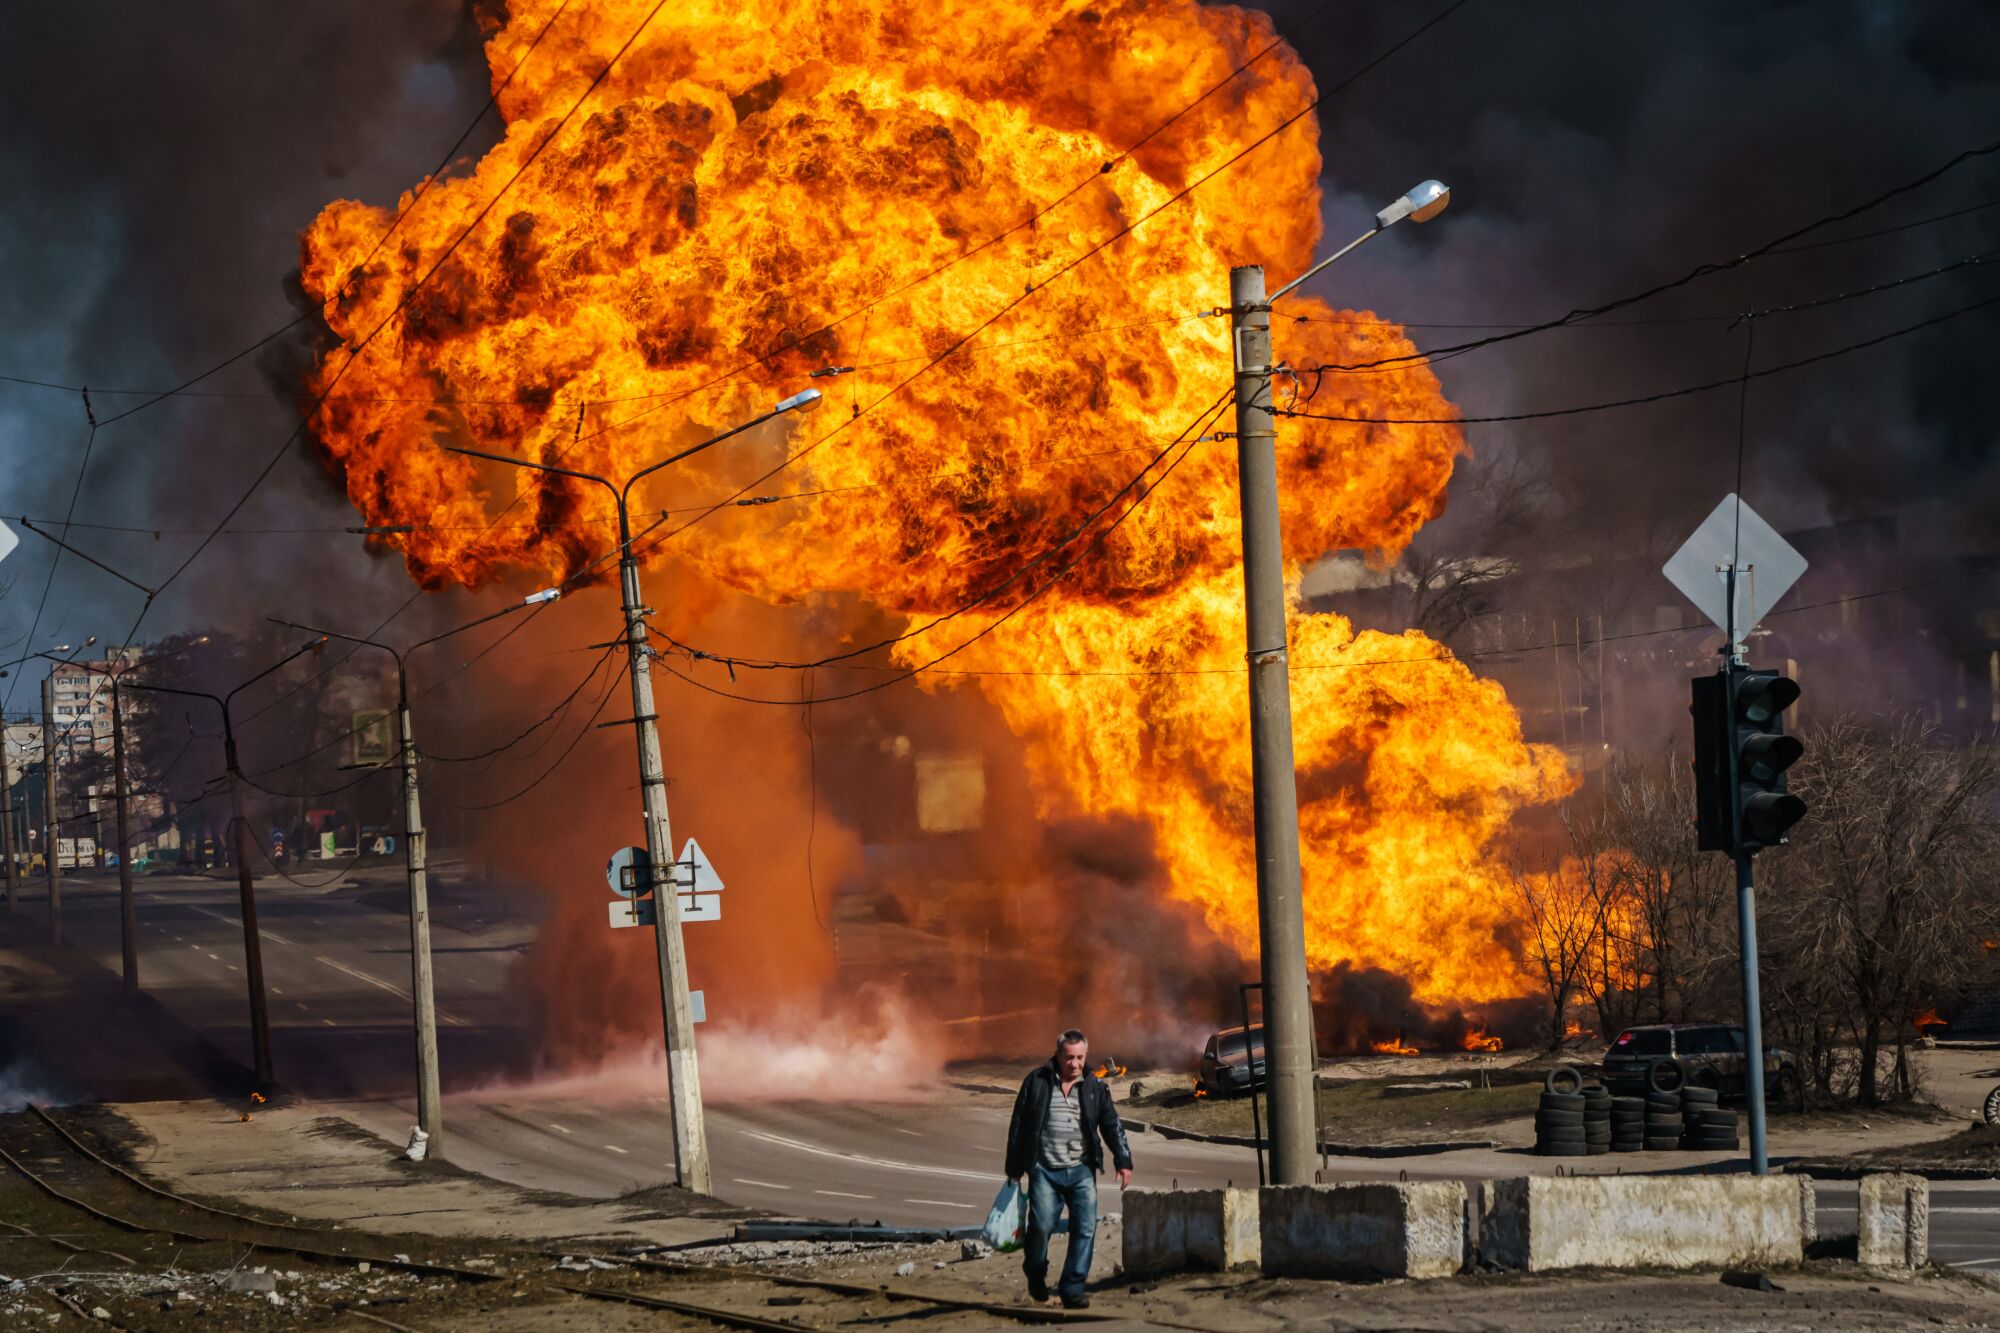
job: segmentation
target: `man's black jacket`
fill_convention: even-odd
[[[1027,1074],[1017,1095],[1007,1140],[1005,1173],[1009,1179],[1020,1179],[1039,1158],[1041,1138],[1052,1097],[1060,1083],[1053,1059]],[[1124,1128],[1113,1103],[1110,1088],[1088,1071],[1084,1072],[1077,1091],[1085,1163],[1095,1175],[1102,1170],[1102,1145],[1110,1148],[1116,1169],[1131,1169],[1133,1162]]]

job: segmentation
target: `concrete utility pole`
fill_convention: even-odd
[[[42,681],[45,780],[44,784],[45,856],[50,917],[50,943],[59,947],[62,942],[61,917],[61,877],[58,846],[56,741],[54,721],[53,674]]]
[[[139,990],[134,891],[132,878],[128,814],[129,795],[122,718],[122,704],[119,683],[114,675],[111,692],[114,781],[118,870],[119,874],[123,989],[128,996],[135,995]]]
[[[13,783],[11,746],[6,737],[4,718],[0,718],[0,850],[4,850],[6,883],[6,911],[11,917],[17,909],[19,877],[12,792]]]
[[[621,605],[630,670],[647,851],[651,868],[657,952],[674,1125],[677,1178],[683,1188],[709,1194],[712,1183],[699,1081],[685,947],[682,932],[662,754],[650,678],[651,653],[645,619],[651,612],[643,601],[629,515],[630,489],[646,476],[785,413],[815,408],[823,395],[814,388],[780,401],[772,410],[633,473],[622,485],[602,476],[448,445],[451,452],[596,483],[612,492],[619,524]]]
[[[1256,848],[1266,1076],[1271,1125],[1271,1182],[1280,1185],[1313,1183],[1317,1148],[1316,1059],[1304,934],[1295,757],[1291,711],[1284,574],[1272,404],[1271,304],[1405,217],[1423,223],[1445,209],[1450,191],[1441,182],[1425,181],[1376,214],[1376,226],[1267,297],[1262,266],[1242,266],[1231,269],[1231,306],[1253,766],[1253,822]]]
[[[273,1078],[268,1014],[252,873],[250,833],[244,812],[237,749],[225,703],[225,760],[230,792],[235,857],[237,861],[240,905],[245,944],[245,959],[250,1008],[255,1076],[259,1085],[268,1086]]]
[[[1289,684],[1286,609],[1271,397],[1270,312],[1262,267],[1245,265],[1231,270],[1232,329],[1236,356],[1235,403],[1243,537],[1253,772],[1253,789],[1267,1093],[1270,1108],[1271,1182],[1278,1185],[1312,1184],[1316,1163],[1312,1025],[1303,918],[1296,782]]]
[[[712,1184],[694,1043],[694,1027],[677,888],[662,755],[650,677],[650,656],[637,560],[632,552],[623,494],[620,498],[622,608],[625,618],[647,847],[652,873],[656,939],[675,1130],[677,1169],[681,1185],[695,1193],[710,1194]]]
[[[274,623],[388,652],[396,664],[398,683],[398,755],[404,795],[404,842],[412,964],[412,1001],[417,1061],[418,1125],[426,1137],[426,1159],[438,1157],[443,1147],[440,1061],[434,994],[434,978],[427,890],[427,839],[419,799],[418,764],[407,679],[407,655],[417,649],[519,609],[518,605],[398,650],[389,645],[361,637],[272,617]]]
[[[245,971],[249,995],[255,1076],[259,1084],[268,1086],[273,1078],[268,1015],[251,861],[251,837],[243,807],[242,778],[230,707],[236,694],[277,671],[300,656],[325,644],[325,635],[312,640],[220,696],[207,692],[134,682],[125,688],[204,699],[216,703],[222,716],[226,772],[230,790],[234,852],[238,867],[239,897],[245,948]]]
[[[398,736],[404,791],[404,830],[412,963],[412,988],[417,1051],[419,1126],[427,1137],[426,1155],[442,1151],[441,1087],[427,888],[427,847],[418,791],[418,767],[406,681],[399,658]]]

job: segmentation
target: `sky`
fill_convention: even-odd
[[[87,413],[82,393],[0,382],[0,510],[60,521],[75,506],[73,541],[149,585],[178,565],[265,466],[272,472],[226,532],[147,613],[144,637],[211,623],[234,629],[270,614],[374,623],[410,593],[399,565],[334,529],[358,521],[293,429],[294,410],[277,396],[310,352],[310,322],[247,353],[189,395],[110,421],[146,399],[116,391],[176,386],[297,319],[297,233],[329,199],[387,202],[437,164],[486,100],[485,67],[471,15],[447,0],[138,6],[79,0],[23,11],[0,58],[0,167],[9,183],[0,226],[0,375],[92,389]],[[1420,347],[1449,346],[1490,330],[1449,326],[1531,323],[1647,288],[1832,215],[2000,137],[2000,12],[1973,0],[1651,5],[1470,0],[1406,50],[1332,96],[1321,113],[1328,245],[1366,230],[1374,210],[1426,176],[1453,186],[1452,208],[1426,227],[1401,226],[1314,282],[1316,294],[1412,324]],[[1537,540],[1550,551],[1650,552],[1692,526],[1736,480],[1739,409],[1743,412],[1743,492],[1782,527],[1926,507],[1955,541],[1992,542],[1995,430],[1983,403],[1998,306],[1819,365],[1655,407],[1468,430],[1476,460],[1522,459],[1552,487]],[[1623,312],[1625,321],[1546,333],[1438,362],[1447,393],[1471,415],[1530,412],[1701,383],[1879,336],[2000,293],[1989,261],[1928,275],[1999,249],[1999,153],[1803,241],[1814,244],[1973,209],[1877,238],[1777,255]],[[139,611],[140,593],[66,558],[29,642],[51,549],[27,533],[6,565],[0,627],[26,648],[92,633],[120,640]],[[1445,5],[1286,2],[1273,15],[1328,90]],[[413,631],[463,617],[464,599],[429,597],[398,623]],[[1907,279],[1897,290],[1741,323],[1735,317]],[[476,157],[499,129],[488,115],[459,150]]]

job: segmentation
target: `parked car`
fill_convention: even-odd
[[[1264,1087],[1264,1051],[1263,1026],[1259,1023],[1248,1028],[1238,1027],[1217,1032],[1208,1039],[1201,1057],[1198,1079],[1199,1086],[1211,1096],[1232,1096]]]
[[[1748,1064],[1744,1029],[1739,1025],[1697,1023],[1650,1025],[1625,1029],[1609,1046],[1602,1065],[1602,1082],[1615,1092],[1636,1096],[1647,1090],[1650,1071],[1663,1060],[1677,1065],[1680,1079],[1695,1086],[1712,1088],[1725,1097],[1744,1097]],[[1802,1088],[1796,1058],[1782,1049],[1766,1047],[1764,1054],[1766,1097],[1770,1102],[1797,1103]]]

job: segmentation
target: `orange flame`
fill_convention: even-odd
[[[1575,1039],[1584,1036],[1580,1022],[1571,1019],[1566,1025],[1563,1036],[1565,1040]]]
[[[1102,1063],[1094,1071],[1094,1076],[1100,1079],[1117,1076],[1124,1076],[1127,1072],[1127,1066],[1120,1064]]]
[[[672,8],[585,94],[650,9],[643,0],[557,8],[556,0],[511,0],[487,47],[507,134],[475,165],[401,201],[396,237],[363,265],[392,216],[356,200],[329,204],[303,236],[302,282],[335,333],[309,384],[333,395],[314,425],[328,464],[371,525],[413,525],[383,538],[423,587],[575,574],[613,542],[614,512],[600,488],[441,452],[445,442],[620,477],[767,408],[817,369],[847,365],[818,417],[767,425],[641,483],[635,511],[723,499],[791,453],[809,452],[759,491],[809,499],[723,508],[649,554],[698,578],[779,604],[846,592],[914,627],[992,591],[1038,556],[1075,567],[1016,617],[1039,575],[892,650],[898,664],[925,663],[1012,616],[949,663],[972,677],[919,677],[931,689],[976,684],[1023,740],[1044,814],[1133,817],[1151,825],[1165,886],[1246,953],[1257,948],[1236,462],[1229,447],[1199,443],[1092,552],[1063,541],[1231,382],[1228,320],[1200,316],[1225,299],[1231,264],[1263,261],[1275,286],[1310,263],[1319,239],[1317,125],[1310,117],[1120,240],[1113,234],[1227,160],[1314,95],[1310,73],[1282,46],[1211,98],[1200,96],[1273,36],[1265,13],[1186,0],[971,0],[950,6],[881,0],[854,13],[777,0]],[[1526,744],[1506,696],[1417,632],[1387,635],[1293,607],[1289,622],[1309,959],[1315,967],[1381,967],[1408,979],[1419,1002],[1502,999],[1530,989],[1509,939],[1510,890],[1488,847],[1521,805],[1554,799],[1571,785],[1558,751]],[[1287,421],[1281,429],[1280,477],[1288,575],[1331,550],[1391,558],[1441,509],[1462,438],[1458,428]],[[1397,328],[1298,297],[1280,311],[1278,354],[1294,363],[1374,361],[1414,350]],[[1453,413],[1425,363],[1326,380],[1314,408],[1338,415],[1434,418]],[[925,363],[1025,294],[970,346],[924,374]],[[978,248],[1059,197],[1049,215]]]
[[[1463,1050],[1489,1053],[1502,1051],[1503,1047],[1503,1040],[1496,1036],[1490,1036],[1478,1029],[1470,1029],[1461,1037],[1461,1046]]]
[[[1377,1053],[1407,1056],[1415,1056],[1421,1053],[1416,1047],[1405,1045],[1399,1037],[1388,1040],[1370,1043],[1371,1050]]]
[[[1942,1019],[1934,1008],[1927,1008],[1924,1012],[1913,1020],[1913,1025],[1920,1030],[1927,1027],[1944,1026],[1948,1020]]]

